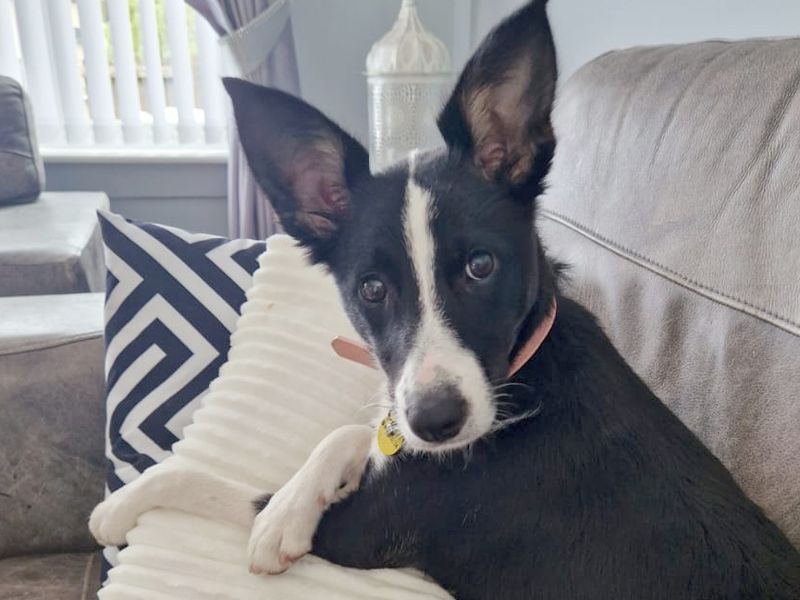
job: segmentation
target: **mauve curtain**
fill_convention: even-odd
[[[256,183],[248,167],[239,142],[238,134],[232,126],[230,155],[228,169],[228,219],[230,236],[263,239],[281,229],[265,196]],[[287,20],[271,50],[266,43],[262,48],[256,43],[242,44],[237,46],[240,52],[248,52],[253,56],[239,56],[241,76],[253,82],[278,88],[295,95],[300,96],[299,77],[291,21]],[[248,30],[242,28],[252,23],[277,0],[186,0],[189,4],[205,17],[220,36],[240,37],[247,34]]]

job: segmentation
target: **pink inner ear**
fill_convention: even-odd
[[[487,177],[492,178],[503,168],[506,163],[508,156],[507,148],[503,143],[497,140],[487,140],[479,144],[477,155],[478,165]]]
[[[320,177],[318,193],[324,205],[328,208],[330,212],[334,214],[344,212],[347,208],[349,197],[347,190],[341,182],[337,181],[330,181],[324,177]]]
[[[331,218],[346,212],[349,204],[349,194],[344,181],[343,166],[340,155],[334,145],[326,140],[321,140],[317,143],[295,154],[291,163],[288,179],[298,204],[299,211],[298,217],[319,234],[326,235],[336,228]]]
[[[538,140],[532,138],[531,123],[534,118],[540,119],[544,125],[549,123],[546,111],[539,115],[535,96],[531,94],[530,86],[532,65],[530,57],[522,56],[514,63],[509,65],[496,82],[466,90],[463,100],[465,112],[475,144],[475,162],[487,178],[493,179],[501,176],[510,182],[517,183],[523,181],[531,169],[536,153]]]

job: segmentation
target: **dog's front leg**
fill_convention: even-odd
[[[206,472],[184,463],[178,456],[172,456],[165,462],[151,467],[135,480],[116,491],[94,508],[89,521],[89,530],[101,545],[123,545],[127,534],[135,525],[138,517],[145,512],[157,508],[176,509],[214,519],[223,519],[249,529],[253,523],[252,501],[261,491],[253,487]]]
[[[251,572],[277,574],[286,570],[294,561],[311,551],[312,543],[317,527],[325,511],[333,504],[347,497],[359,487],[369,456],[374,434],[373,427],[361,425],[348,425],[335,430],[319,443],[303,466],[277,493],[260,501],[260,505],[267,504],[256,517],[248,548]]]

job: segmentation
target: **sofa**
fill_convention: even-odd
[[[107,195],[98,192],[70,193],[44,191],[44,167],[36,142],[34,122],[25,92],[16,81],[0,76],[0,599],[73,599],[95,597],[99,583],[100,555],[86,528],[87,513],[103,497],[104,453],[103,293],[105,274],[96,210],[109,207]]]
[[[800,99],[797,69],[800,39],[712,42],[611,52],[590,62],[561,86],[554,122],[559,142],[548,189],[542,201],[539,226],[551,253],[570,264],[564,290],[593,310],[621,352],[643,378],[731,470],[746,492],[755,499],[799,547],[800,541],[800,325]],[[63,324],[62,336],[43,342],[27,339],[43,307],[31,301],[9,314],[0,301],[0,536],[0,598],[84,598],[93,593],[97,553],[84,525],[91,506],[102,496],[103,403],[101,321],[101,297],[82,293],[85,313],[53,312],[53,319]]]
[[[617,348],[652,389],[727,466],[745,492],[758,503],[795,544],[800,547],[800,283],[800,80],[797,73],[800,39],[700,43],[625,50],[604,55],[586,65],[562,86],[554,121],[558,143],[549,188],[541,205],[541,230],[551,253],[571,264],[566,290],[595,313]]]

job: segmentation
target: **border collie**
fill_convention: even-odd
[[[253,525],[249,551],[253,572],[279,573],[308,551],[340,565],[359,568],[412,567],[422,570],[461,600],[553,598],[629,599],[800,598],[800,555],[783,534],[741,490],[727,470],[659,400],[622,359],[588,310],[559,293],[559,265],[548,258],[535,230],[536,203],[556,145],[550,118],[557,78],[555,52],[543,0],[529,2],[492,32],[468,63],[438,121],[447,148],[417,154],[386,172],[370,175],[366,149],[316,109],[281,92],[233,79],[226,80],[247,160],[287,231],[334,274],[348,315],[384,373],[391,413],[379,427],[347,426],[329,435],[284,488],[250,506],[254,493],[198,475],[147,474],[97,507],[89,525],[100,541],[118,544],[139,513],[152,506],[177,506]]]

